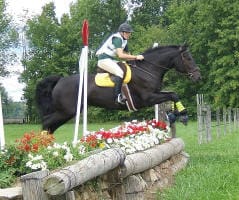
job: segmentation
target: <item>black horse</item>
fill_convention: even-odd
[[[180,46],[174,45],[172,46],[162,46],[148,49],[143,53],[144,59],[143,61],[133,61],[127,62],[130,64],[132,73],[132,78],[128,85],[129,90],[130,90],[135,107],[138,109],[159,104],[166,101],[172,101],[176,104],[179,103],[179,113],[185,115],[186,115],[186,109],[182,106],[176,93],[172,92],[162,92],[161,89],[163,78],[166,72],[172,68],[181,73],[186,74],[194,81],[197,81],[201,79],[200,71],[186,46]],[[60,126],[75,116],[76,112],[78,92],[79,74],[66,77],[56,76],[49,76],[38,83],[36,90],[36,100],[42,119],[43,129],[52,133]],[[113,87],[100,87],[95,84],[95,74],[89,74],[88,79],[88,104],[90,105],[102,107],[110,109],[127,109],[126,105],[119,105],[114,103],[113,96]]]

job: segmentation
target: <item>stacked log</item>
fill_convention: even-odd
[[[48,200],[52,199],[83,200],[112,199],[131,200],[136,199],[138,200],[149,199],[147,191],[151,191],[152,187],[160,188],[172,182],[172,176],[186,165],[189,157],[186,153],[183,152],[184,146],[183,140],[179,138],[174,138],[163,144],[155,146],[147,150],[136,153],[127,156],[120,148],[108,149],[99,153],[90,156],[72,165],[54,172],[45,171],[35,172],[21,177],[23,200],[30,200],[39,199]]]

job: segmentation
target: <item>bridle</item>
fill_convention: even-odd
[[[186,58],[185,60],[184,54],[189,52],[187,51],[189,50],[186,50],[180,53],[180,54],[183,64],[184,65],[188,67],[189,68],[188,66],[190,66],[190,64]],[[154,63],[148,60],[145,59],[143,60],[153,66],[162,68],[168,70],[172,68],[167,67],[157,64]],[[200,70],[199,69],[197,66],[196,68],[191,71],[185,73],[181,72],[179,72],[179,73],[188,75],[191,79],[192,78],[194,73]],[[135,61],[134,64],[131,66],[138,69],[141,71],[143,71],[143,72],[148,74],[153,77],[154,75],[148,71],[137,66],[136,63]]]
[[[181,55],[180,53],[182,60],[183,64],[189,68],[190,64],[187,59],[185,59],[184,55],[185,53],[189,53],[188,50],[186,50],[182,52],[181,51]],[[186,73],[190,78],[192,78],[194,73],[199,71],[199,69],[197,66],[196,68]]]
[[[136,62],[134,60],[134,64],[131,65],[131,67],[135,68],[151,76],[152,77],[154,77],[154,75],[148,71],[137,66]],[[149,61],[146,61],[144,58],[144,61],[148,62],[148,63],[156,66],[156,64],[154,64]]]

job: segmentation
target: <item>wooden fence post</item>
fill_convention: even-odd
[[[237,117],[237,128],[239,128],[239,108],[237,108],[236,111],[237,115],[236,113]]]
[[[229,133],[232,133],[232,121],[231,116],[232,112],[231,114],[231,108],[229,108],[227,109],[228,113],[228,119],[229,129]]]
[[[197,94],[197,114],[198,130],[198,143],[201,144],[202,144],[203,138],[203,122],[202,109],[203,95],[199,94]]]
[[[233,131],[236,132],[237,128],[237,114],[236,116],[237,112],[236,114],[236,108],[233,108]]]
[[[227,111],[226,113],[226,109],[224,106],[223,111],[223,116],[224,130],[224,135],[226,135],[227,131],[227,120],[226,115]]]
[[[217,137],[218,139],[221,135],[221,131],[220,127],[221,123],[220,118],[220,108],[217,108],[216,113],[216,125],[217,133]]]
[[[212,128],[215,126],[212,126],[212,122],[211,120],[215,118],[213,117],[212,119],[212,113],[210,105],[205,104],[204,102],[204,98],[203,94],[197,94],[196,101],[197,99],[197,113],[198,133],[198,142],[199,144],[203,143],[204,139],[204,130],[205,132],[205,142],[208,142],[212,140]],[[239,108],[227,108],[225,107],[221,109],[219,108],[216,109],[216,128],[217,138],[221,137],[222,133],[221,127],[223,127],[223,135],[225,136],[228,132],[232,133],[237,131],[239,127]]]
[[[49,170],[45,170],[43,171],[39,171],[28,174],[21,176],[20,181],[21,181],[23,198],[25,200],[48,200],[48,196],[44,191],[42,185],[42,179],[49,175]]]
[[[209,105],[207,105],[205,106],[206,112],[206,119],[205,117],[206,121],[206,142],[210,142],[212,140],[211,131],[211,109]]]

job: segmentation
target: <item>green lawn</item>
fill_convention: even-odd
[[[167,190],[165,190],[163,194],[158,194],[158,199],[175,200],[239,200],[239,131],[223,135],[218,139],[214,129],[213,139],[210,143],[198,144],[197,131],[197,127],[196,123],[190,123],[189,126],[185,127],[180,124],[177,124],[177,135],[183,139],[186,145],[185,150],[190,155],[190,159],[189,163],[185,169],[179,172],[176,176],[174,185]]]
[[[218,138],[216,136],[215,130],[213,130],[213,138],[211,142],[199,145],[198,143],[197,128],[197,122],[189,122],[188,126],[184,126],[177,122],[177,137],[181,137],[185,143],[185,150],[190,156],[190,161],[185,169],[180,171],[176,176],[174,185],[162,193],[157,194],[157,199],[172,200],[239,200],[239,131],[235,131],[232,133],[228,133]],[[17,138],[21,137],[25,132],[33,131],[40,131],[40,125],[4,125],[7,143],[11,143]],[[58,129],[55,133],[56,141],[60,143],[67,141],[71,142],[73,138],[74,124],[66,124]],[[88,130],[98,130],[102,128],[108,129],[119,125],[119,123],[101,123],[97,124],[88,124]]]
[[[41,127],[40,125],[32,124],[20,124],[22,125],[14,124],[10,124],[12,125],[6,124],[8,125],[4,125],[5,136],[6,142],[7,144],[12,143],[18,138],[22,137],[24,133],[28,133],[32,131],[36,133],[41,131]],[[62,143],[66,141],[70,143],[73,139],[74,133],[74,129],[75,125],[70,123],[69,123],[62,126],[58,129],[56,131],[54,134],[57,143]],[[102,128],[106,129],[107,130],[111,128],[119,125],[120,124],[116,122],[114,123],[102,123],[88,124],[88,127],[87,127],[89,131],[96,131]],[[81,137],[82,129],[82,125],[80,125],[79,128],[79,137]]]

